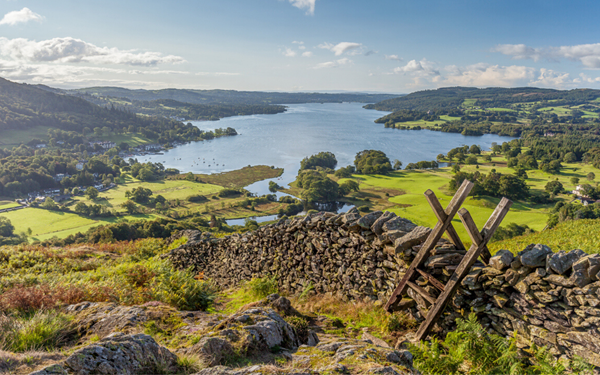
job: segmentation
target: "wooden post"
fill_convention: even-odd
[[[451,225],[451,221],[462,205],[473,187],[473,183],[465,179],[454,196],[446,209],[442,211],[445,216],[445,220],[439,220],[428,237],[406,273],[392,294],[390,298],[384,307],[387,312],[392,312],[397,304],[401,300],[402,295],[405,291],[409,281],[411,281],[416,272],[415,270],[423,265],[429,256],[431,251],[441,238],[443,234]],[[430,189],[425,194],[429,202],[433,201],[429,197],[434,194]],[[434,208],[434,211],[438,212],[440,218],[444,216]],[[442,208],[438,201],[436,208]]]
[[[482,231],[479,232],[468,211],[464,208],[459,211],[459,216],[470,236],[473,242],[469,250],[448,282],[427,315],[426,320],[421,325],[415,336],[415,340],[419,341],[426,337],[427,334],[444,310],[446,305],[460,284],[461,280],[466,276],[477,259],[508,212],[512,204],[510,200],[503,198],[486,223]]]

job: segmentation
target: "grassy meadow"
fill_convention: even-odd
[[[432,189],[443,206],[447,206],[452,198],[453,194],[448,187],[453,174],[449,167],[432,170],[405,170],[392,172],[388,175],[354,175],[353,178],[360,184],[360,191],[351,194],[343,200],[358,206],[367,205],[373,210],[389,210],[420,225],[433,227],[437,221],[424,195],[425,190]],[[547,183],[552,180],[559,180],[567,191],[576,187],[569,181],[573,177],[580,177],[580,183],[587,183],[586,176],[595,169],[590,165],[581,163],[564,163],[560,174],[552,175],[539,170],[529,170],[526,182],[532,191],[538,190],[542,191]],[[504,226],[511,223],[528,226],[537,232],[545,229],[549,212],[554,204],[534,204],[518,201],[513,203],[510,211],[503,222]],[[468,197],[463,206],[469,211],[479,228],[483,226],[500,200],[499,198],[485,197]],[[461,165],[461,170],[472,173],[477,170],[481,173],[487,174],[493,169],[502,174],[514,174],[514,169],[506,167],[506,159],[502,156],[492,157],[492,162],[484,162],[482,154],[478,159],[478,165]],[[471,242],[459,219],[455,217],[453,221],[462,240],[466,243]],[[573,197],[566,194],[560,194],[557,199],[563,201],[571,201]],[[343,183],[343,179],[337,182]]]
[[[141,220],[151,220],[161,217],[185,217],[199,213],[208,219],[213,215],[226,219],[240,218],[276,214],[283,203],[271,202],[260,204],[255,207],[240,205],[247,198],[243,195],[222,198],[217,195],[224,188],[240,188],[264,179],[280,176],[283,170],[266,166],[257,166],[213,175],[196,175],[196,181],[187,181],[184,175],[158,181],[141,181],[126,174],[117,179],[117,187],[100,193],[98,198],[91,200],[83,195],[75,196],[65,204],[72,210],[80,202],[90,205],[99,204],[117,212],[119,217],[85,217],[73,212],[51,211],[39,208],[29,208],[0,214],[9,219],[15,228],[16,233],[27,232],[31,229],[30,241],[43,241],[54,237],[61,238],[80,232],[84,232],[96,226],[121,222]],[[139,214],[129,215],[121,206],[127,199],[124,193],[138,187],[150,189],[155,197],[161,194],[170,204],[169,210],[159,212],[137,203]],[[191,195],[204,195],[208,200],[195,203],[186,200]],[[13,200],[0,200],[0,209],[18,206]]]

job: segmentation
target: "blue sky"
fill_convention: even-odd
[[[148,89],[177,88],[297,91],[369,91],[402,93],[447,86],[533,86],[565,89],[586,87],[600,88],[600,28],[597,19],[600,3],[594,1],[480,0],[435,1],[431,0],[185,0],[171,1],[105,0],[101,1],[45,0],[0,0],[0,76],[12,80],[68,88],[92,86],[117,86]]]

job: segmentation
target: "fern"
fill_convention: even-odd
[[[566,364],[556,361],[546,348],[539,348],[533,345],[531,349],[532,358],[528,359],[520,356],[517,350],[517,334],[509,339],[493,334],[489,334],[479,323],[475,314],[470,314],[467,319],[457,319],[457,329],[453,332],[449,332],[444,343],[433,338],[432,343],[421,342],[417,345],[410,345],[409,349],[414,356],[414,366],[424,374],[508,374],[512,375],[539,374],[544,375],[565,374],[570,367],[572,373],[585,375],[592,374],[593,367],[578,358]]]

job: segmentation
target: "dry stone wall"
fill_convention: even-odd
[[[284,220],[241,235],[237,234],[218,239],[198,232],[181,233],[189,238],[188,243],[172,251],[168,256],[176,266],[182,268],[192,267],[224,288],[255,277],[276,277],[281,290],[294,294],[311,289],[318,293],[331,293],[343,299],[369,299],[381,304],[386,301],[431,230],[413,223],[390,212],[375,212],[362,216],[354,209],[345,214],[319,213],[304,217]],[[580,250],[554,253],[547,246],[538,244],[529,246],[516,255],[506,250],[498,251],[488,265],[476,263],[433,330],[440,334],[453,329],[456,318],[473,311],[490,332],[511,336],[515,331],[519,333],[519,346],[525,348],[533,344],[549,346],[556,356],[581,356],[600,367],[600,254],[589,255]],[[443,238],[435,247],[424,268],[443,283],[447,282],[467,251],[456,248]],[[418,320],[423,320],[431,304],[409,288],[399,307]],[[421,277],[415,282],[434,297],[441,293],[427,280]]]

